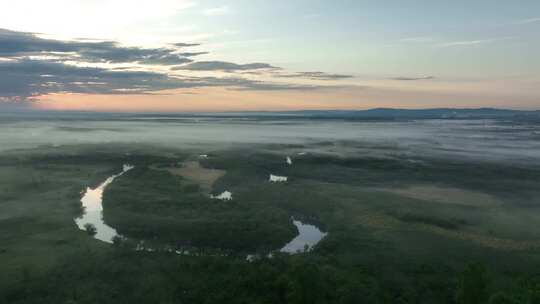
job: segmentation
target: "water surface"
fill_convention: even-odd
[[[272,182],[287,182],[288,178],[284,176],[279,176],[271,174],[270,173],[269,181]]]
[[[126,172],[134,168],[134,166],[124,164],[122,172],[119,173],[108,178],[97,187],[93,189],[89,187],[86,190],[81,200],[84,211],[82,216],[75,219],[75,221],[79,229],[87,231],[85,225],[90,224],[96,228],[96,233],[93,238],[109,243],[112,243],[113,238],[118,235],[117,231],[113,228],[107,225],[103,220],[103,214],[102,199],[105,188],[113,182],[117,178]]]
[[[298,220],[293,220],[293,224],[297,227],[299,233],[296,237],[283,247],[280,251],[283,252],[292,254],[296,253],[310,250],[324,238],[328,234],[323,232],[314,225],[305,224]]]
[[[229,191],[224,191],[224,192],[217,196],[211,195],[211,198],[225,201],[229,201],[232,200],[232,193]]]

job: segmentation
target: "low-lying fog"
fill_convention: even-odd
[[[523,163],[540,161],[540,124],[526,124],[505,120],[436,120],[357,122],[333,120],[311,120],[294,118],[273,120],[252,118],[186,118],[154,119],[133,117],[128,119],[101,119],[93,115],[91,119],[70,119],[49,117],[45,119],[0,117],[0,151],[15,149],[37,147],[43,145],[56,146],[87,143],[135,143],[156,144],[180,148],[202,146],[211,146],[215,148],[235,146],[243,144],[309,144],[310,148],[333,153],[356,153],[360,151],[381,155],[399,152],[421,155],[454,156],[496,160],[510,160]]]

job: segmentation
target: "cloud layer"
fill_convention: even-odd
[[[273,72],[280,69],[266,63],[254,63],[240,64],[222,61],[202,61],[194,62],[191,58],[207,54],[207,52],[185,50],[185,48],[200,46],[192,43],[174,43],[171,47],[155,48],[125,47],[113,41],[96,41],[86,40],[66,41],[41,38],[37,34],[0,29],[0,101],[23,101],[51,93],[118,94],[146,94],[162,90],[203,87],[226,87],[236,90],[311,90],[319,88],[318,86],[254,80],[242,77],[243,72]],[[349,76],[328,74],[319,72],[297,73],[281,77],[305,77],[313,79],[341,79]],[[219,77],[197,76],[197,72],[208,72],[219,71],[234,74],[228,77]],[[156,67],[170,67],[172,74]],[[174,71],[187,71],[189,75],[181,75]]]
[[[52,56],[57,57],[61,60],[75,60],[85,62],[128,63],[150,64],[157,65],[176,65],[193,61],[180,53],[177,49],[169,48],[151,48],[123,47],[112,41],[101,41],[97,42],[81,41],[63,41],[41,38],[32,33],[15,32],[3,29],[0,29],[0,57],[5,57],[10,58],[24,56]]]
[[[192,87],[198,85],[193,81],[182,81],[157,73],[142,71],[120,71],[91,67],[80,67],[53,61],[23,59],[18,60],[0,61],[0,92],[3,97],[18,100],[24,100],[34,96],[50,93],[67,92],[74,93],[105,94],[123,94],[144,93],[161,90],[185,87]]]
[[[433,76],[424,76],[422,77],[399,77],[391,78],[392,80],[405,81],[409,81],[424,80],[428,80],[435,79],[435,77]]]
[[[175,70],[208,71],[244,71],[266,69],[276,69],[276,67],[266,63],[235,64],[235,63],[220,61],[200,61],[177,67],[172,68]]]
[[[277,77],[286,78],[305,78],[313,80],[338,80],[350,78],[354,77],[352,75],[338,74],[332,74],[321,72],[297,72],[299,73],[287,74],[280,74],[276,75]]]

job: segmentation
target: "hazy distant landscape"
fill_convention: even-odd
[[[383,112],[357,111],[330,111],[292,112],[193,114],[151,114],[32,112],[2,113],[2,128],[0,132],[0,139],[3,143],[0,150],[11,150],[21,148],[35,148],[41,146],[55,147],[73,144],[97,144],[110,143],[147,144],[173,148],[206,148],[210,151],[225,148],[234,148],[240,145],[281,144],[307,145],[305,149],[341,155],[362,153],[366,155],[379,156],[413,152],[427,156],[444,156],[513,161],[518,162],[538,161],[538,153],[540,133],[540,113],[532,111],[474,110],[418,110],[413,112],[389,109]]]
[[[484,0],[468,1],[418,0],[413,1],[287,0],[275,1],[227,0],[18,0],[0,5],[0,304],[540,304],[540,59],[540,0],[503,1]]]
[[[0,192],[1,260],[0,299],[7,303],[183,303],[250,302],[332,303],[453,303],[465,293],[475,299],[534,299],[540,262],[540,233],[534,228],[540,220],[540,120],[536,113],[482,117],[412,117],[408,115],[362,119],[341,114],[329,116],[274,113],[259,114],[151,115],[80,113],[3,113],[1,124]],[[96,216],[89,216],[98,205]]]

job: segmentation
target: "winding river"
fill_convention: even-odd
[[[103,219],[103,207],[102,205],[103,193],[107,186],[111,184],[114,180],[135,167],[125,164],[121,172],[108,178],[96,188],[92,188],[88,187],[81,199],[81,201],[84,211],[82,215],[74,220],[79,229],[86,231],[89,223],[96,229],[94,238],[107,243],[113,243],[113,238],[120,235],[115,229],[107,225]],[[297,227],[299,234],[282,248],[279,251],[292,254],[311,249],[327,235],[315,226],[304,223],[298,220],[293,219],[293,224]],[[224,192],[229,194],[231,192]]]
[[[75,221],[80,230],[87,230],[85,226],[86,225],[90,224],[95,227],[96,231],[94,238],[108,243],[112,243],[114,237],[118,235],[117,231],[113,228],[107,225],[103,220],[103,214],[102,199],[105,188],[109,185],[118,177],[134,168],[133,166],[125,164],[121,172],[108,178],[97,187],[93,189],[89,187],[86,190],[81,200],[81,201],[84,210],[83,215],[75,219]]]

